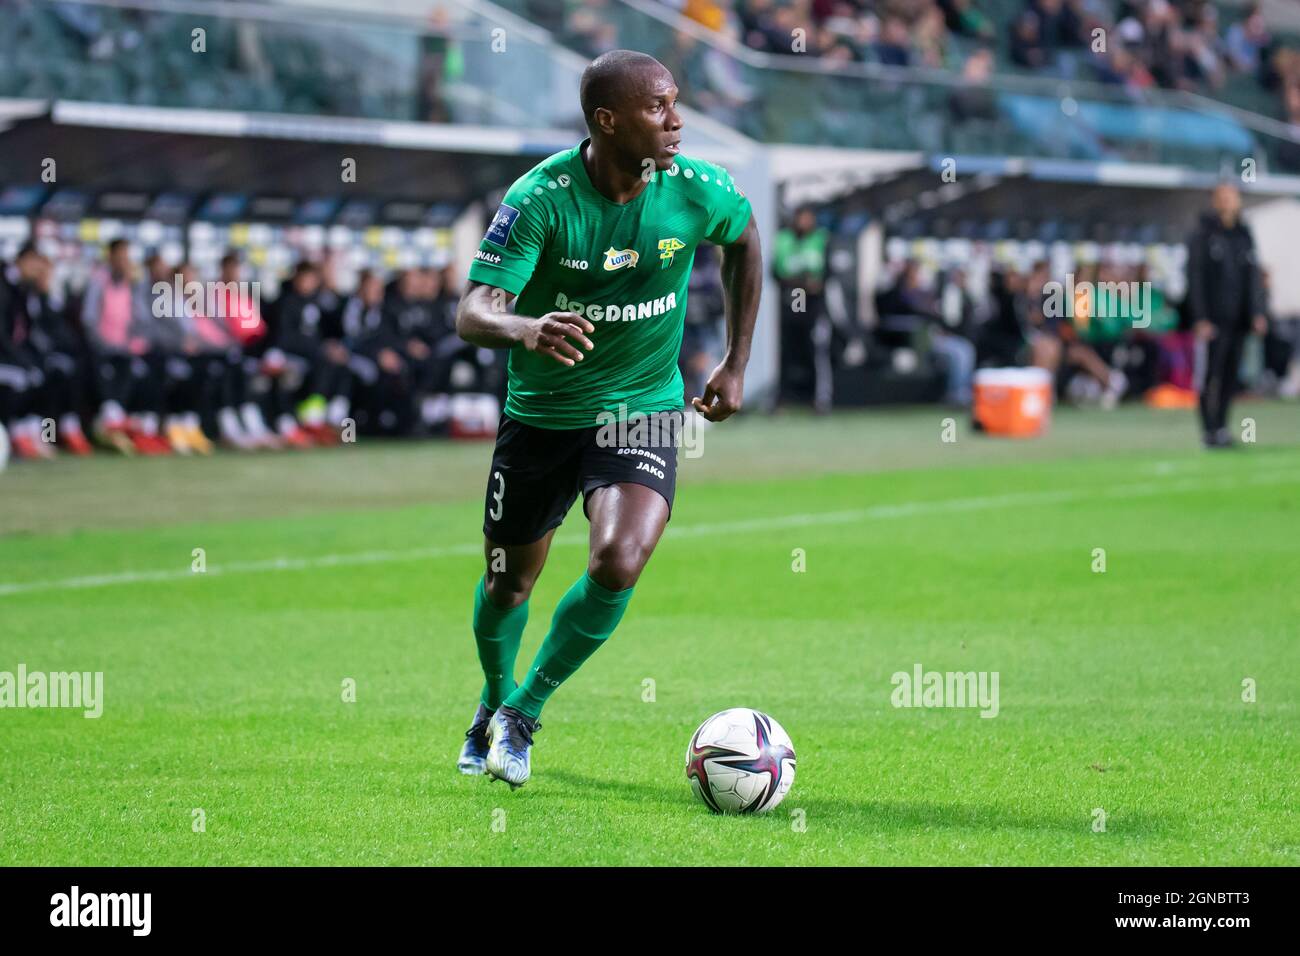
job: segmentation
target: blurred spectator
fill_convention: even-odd
[[[568,46],[577,50],[589,59],[594,59],[602,54],[618,47],[618,27],[608,8],[608,0],[590,0],[582,5],[569,8],[570,12],[561,35],[562,41]]]
[[[261,309],[260,285],[244,283],[241,260],[235,251],[227,251],[220,260],[218,295],[220,314],[225,316],[226,342],[224,353],[226,369],[218,415],[217,437],[228,447],[240,450],[279,449],[286,441],[266,425],[263,409],[253,391],[271,387],[268,377],[262,374],[262,357],[268,346],[269,329]]]
[[[1123,85],[1130,94],[1136,94],[1155,85],[1155,79],[1141,62],[1124,47],[1116,47],[1110,51],[1109,56],[1103,55],[1095,61],[1094,66],[1099,81],[1105,83]]]
[[[1225,41],[1225,50],[1235,69],[1243,73],[1256,73],[1260,70],[1265,52],[1272,46],[1272,37],[1259,6],[1251,8],[1245,19],[1236,23],[1228,30]]]
[[[354,356],[350,366],[357,375],[359,390],[358,407],[381,432],[404,432],[411,425],[418,363],[428,358],[428,350],[421,344],[413,356],[411,343],[404,339],[391,320],[392,313],[385,309],[383,281],[377,273],[367,270],[360,275],[356,289],[345,305],[342,321],[344,339]],[[404,278],[403,284],[410,293],[412,280]]]
[[[227,251],[222,257],[219,264],[219,280],[221,284],[222,310],[229,333],[241,347],[251,349],[264,341],[268,331],[260,306],[260,294],[255,294],[243,286],[243,270],[239,255],[233,251]]]
[[[1048,51],[1054,53],[1075,48],[1082,45],[1082,25],[1074,4],[1061,0],[1029,0],[1028,8],[1037,15],[1041,40]]]
[[[1052,280],[1047,262],[1038,262],[1029,275],[1026,286],[1029,297],[1028,313],[1032,364],[1052,372],[1059,387],[1065,387],[1069,395],[1077,400],[1099,400],[1104,408],[1114,408],[1128,388],[1127,376],[1120,370],[1110,367],[1090,344],[1081,340],[1080,331],[1096,319],[1096,303],[1088,290],[1099,274],[1096,266],[1086,266],[1079,271],[1073,302],[1062,303],[1068,311],[1064,316],[1049,306],[1047,284]]]
[[[124,453],[165,454],[171,449],[159,435],[160,415],[163,403],[162,382],[152,358],[152,321],[146,286],[137,280],[127,241],[116,238],[108,244],[105,265],[92,274],[82,299],[82,326],[93,353],[100,405],[96,423],[96,437],[103,443]]]
[[[78,339],[66,319],[61,302],[51,297],[49,261],[29,243],[20,250],[13,265],[0,276],[0,423],[9,431],[13,452],[17,458],[49,458],[55,456],[54,440],[73,454],[88,454],[90,449],[77,414],[85,395],[87,368]],[[47,434],[47,422],[55,422],[55,435]]]
[[[53,264],[47,256],[38,253],[31,263],[31,248],[29,244],[18,256],[20,281],[13,306],[25,312],[29,322],[29,339],[45,378],[46,387],[43,414],[57,423],[57,444],[63,449],[80,456],[91,454],[91,449],[83,428],[80,413],[88,405],[93,385],[90,359],[74,321],[61,297],[52,289]],[[24,279],[24,254],[35,270]]]
[[[943,359],[947,375],[946,402],[963,407],[969,405],[977,352],[974,342],[976,331],[976,304],[968,286],[968,276],[963,269],[952,269],[944,276],[937,301],[939,322],[931,331],[931,346]]]
[[[1033,70],[1041,69],[1048,64],[1048,51],[1042,39],[1039,15],[1031,10],[1025,10],[1013,23],[1010,45],[1010,54],[1012,63]]]
[[[1006,24],[1009,63],[1022,69],[1074,76],[1082,63],[1090,63],[1098,81],[1124,86],[1131,95],[1155,86],[1212,94],[1226,83],[1230,72],[1256,75],[1264,86],[1284,96],[1290,86],[1300,84],[1300,58],[1294,50],[1278,47],[1259,6],[1250,7],[1243,19],[1223,31],[1215,5],[1187,0],[1120,0],[1113,9],[1094,0],[1024,0],[1023,9]],[[666,51],[686,102],[711,110],[710,95],[741,111],[732,125],[744,125],[742,104],[753,97],[744,87],[742,64],[725,52],[732,39],[762,53],[795,54],[795,30],[801,30],[799,54],[825,59],[829,65],[865,62],[901,67],[945,67],[953,35],[989,42],[998,39],[998,24],[972,0],[732,0],[662,0],[666,5],[720,36],[718,47],[677,37],[677,52]],[[562,31],[580,51],[593,53],[636,38],[613,32],[595,41],[599,24],[608,23],[583,5],[572,6]],[[697,62],[711,54],[720,61],[699,72]]]
[[[201,296],[189,296],[184,284],[195,280],[194,269],[183,263],[173,269],[156,253],[146,260],[149,288],[148,333],[153,346],[149,355],[150,374],[162,386],[161,430],[171,450],[180,454],[209,453],[212,447],[200,429],[199,406],[211,393],[203,385],[206,369],[195,361],[201,342],[197,325],[205,307]]]
[[[920,267],[915,261],[907,261],[899,272],[892,287],[878,299],[881,318],[912,318],[922,320],[928,326],[930,347],[937,357],[945,375],[944,402],[961,407],[970,404],[972,379],[976,360],[976,348],[964,333],[966,303],[961,301],[964,290],[959,284],[954,287],[948,303],[949,311],[946,315],[940,299],[923,286]]]
[[[721,357],[722,338],[720,334],[720,323],[724,313],[723,293],[716,246],[701,244],[697,249],[690,275],[682,347],[679,363],[685,386],[684,404],[689,402],[690,397],[703,395],[703,389],[709,374]]]
[[[998,113],[995,95],[989,84],[993,68],[993,52],[985,47],[972,52],[963,65],[960,83],[949,96],[949,111],[956,123],[964,123],[971,120],[983,120],[992,121],[998,119]]]
[[[1272,276],[1268,269],[1259,268],[1260,291],[1259,312],[1264,321],[1263,354],[1263,365],[1264,391],[1275,391],[1279,396],[1291,398],[1300,396],[1300,345],[1283,336],[1280,332],[1272,312],[1271,291]]]
[[[145,277],[138,279],[129,241],[117,238],[107,245],[104,266],[93,271],[79,297],[77,323],[53,288],[51,261],[28,242],[8,267],[0,262],[0,423],[12,437],[14,458],[51,458],[58,448],[82,455],[94,452],[81,430],[82,415],[96,409],[94,435],[101,444],[128,454],[210,453],[213,442],[240,451],[338,444],[356,394],[363,427],[376,434],[428,434],[429,409],[445,433],[477,434],[487,427],[504,383],[495,353],[465,344],[453,332],[459,280],[454,265],[427,266],[399,272],[386,306],[384,276],[363,271],[353,295],[341,296],[334,287],[333,262],[299,261],[264,317],[259,283],[243,281],[240,257],[232,251],[221,257],[217,282],[203,282],[191,262],[173,266],[156,250],[144,256]]]
[[[911,42],[915,52],[915,63],[920,66],[936,69],[945,67],[948,33],[942,12],[937,6],[929,6],[921,13],[912,29]]]
[[[826,229],[818,227],[814,210],[806,206],[796,210],[792,223],[778,232],[772,256],[773,273],[781,288],[781,356],[779,400],[811,401],[818,411],[829,411],[831,400],[831,372],[829,354],[830,329],[824,306],[824,286],[827,264],[826,258],[829,235]]]
[[[725,24],[727,15],[723,5],[713,0],[685,0],[681,5],[681,12],[687,17],[714,31],[720,31]]]
[[[976,336],[978,365],[1005,367],[1025,364],[1028,358],[1029,333],[1027,316],[1028,306],[1024,275],[1013,269],[994,271],[990,277],[991,315]]]
[[[330,444],[337,440],[336,431],[348,415],[351,382],[347,367],[350,354],[341,341],[341,329],[329,325],[319,297],[322,287],[320,269],[311,263],[301,261],[294,270],[289,289],[278,300],[268,348],[263,357],[263,371],[271,377],[272,421],[281,438],[292,445],[303,446],[309,443]]]
[[[198,344],[194,361],[200,388],[205,390],[199,401],[201,425],[206,433],[219,438],[226,446],[240,450],[279,449],[284,443],[267,428],[260,406],[250,392],[249,384],[259,370],[259,360],[245,353],[246,345],[257,342],[266,330],[255,298],[240,283],[239,259],[232,252],[221,259],[220,280],[213,297],[219,311],[213,317],[200,313],[193,318]],[[189,281],[198,281],[197,272],[188,263],[183,271]]]
[[[943,13],[948,29],[960,35],[986,41],[994,40],[996,33],[996,28],[992,19],[969,0],[939,0],[939,6]]]
[[[1287,120],[1295,130],[1300,131],[1300,81],[1296,84],[1288,87],[1284,95],[1284,101]],[[1280,163],[1284,168],[1294,172],[1300,172],[1300,142],[1290,141],[1285,141],[1279,151],[1278,158]]]
[[[658,59],[671,71],[678,86],[680,98],[719,121],[735,127],[745,128],[752,124],[751,106],[755,96],[754,90],[744,81],[742,64],[738,60],[707,44],[701,42],[685,31],[675,31],[671,48],[657,52]]]
[[[884,65],[905,67],[911,65],[912,56],[909,36],[906,23],[897,17],[891,17],[884,21],[879,39],[874,46],[873,50],[876,61]]]
[[[444,87],[459,80],[463,70],[463,58],[459,44],[451,39],[448,10],[444,7],[435,7],[429,14],[428,32],[420,36],[416,86],[417,93],[416,120],[440,123],[451,122],[452,116],[444,95]]]

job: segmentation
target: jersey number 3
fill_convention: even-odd
[[[492,498],[495,504],[489,511],[490,518],[494,521],[499,521],[503,513],[503,499],[505,487],[504,476],[498,471],[493,473],[493,479],[499,481],[499,488],[492,494]]]

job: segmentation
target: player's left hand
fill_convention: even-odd
[[[741,408],[743,399],[743,371],[731,368],[724,362],[715,368],[707,381],[703,397],[693,397],[692,406],[709,422],[719,422],[728,418]]]

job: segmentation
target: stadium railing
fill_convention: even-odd
[[[0,2],[9,29],[0,32],[0,96],[69,99],[539,128],[582,128],[574,96],[587,40],[563,28],[552,34],[528,21],[529,1],[414,3],[377,10],[356,4],[195,3],[184,0],[69,0],[57,4]],[[997,76],[982,88],[949,71],[864,64],[831,65],[819,59],[761,53],[733,43],[652,0],[613,0],[600,8],[601,26],[614,31],[615,42],[655,54],[675,72],[686,101],[714,120],[760,142],[913,151],[951,155],[989,155],[1173,164],[1201,169],[1236,168],[1248,157],[1261,169],[1300,169],[1300,133],[1279,121],[1198,97],[1155,90],[1137,99],[1104,84],[1030,76]],[[188,40],[202,30],[203,54],[197,57]],[[560,56],[555,40],[572,52]]]
[[[0,97],[45,100],[76,100],[141,105],[479,125],[515,129],[580,130],[583,125],[576,92],[584,60],[556,44],[547,32],[500,9],[457,1],[422,4],[390,4],[381,9],[361,4],[332,3],[198,2],[191,0],[67,0],[59,3],[0,0]],[[726,144],[725,130],[712,136],[707,123],[701,133],[711,146]]]

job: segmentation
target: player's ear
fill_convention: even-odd
[[[594,113],[594,118],[597,126],[605,135],[612,135],[615,128],[614,114],[610,109],[602,107],[596,109]]]

